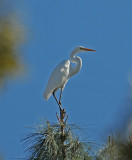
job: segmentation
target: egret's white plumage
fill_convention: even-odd
[[[48,100],[51,95],[54,92],[52,91],[56,91],[61,88],[63,89],[65,85],[69,78],[68,79],[69,74],[70,62],[69,60],[65,60],[63,61],[58,65],[57,66],[52,73],[50,77],[46,88],[44,92],[44,96],[45,100]]]
[[[82,66],[82,62],[81,58],[77,56],[75,58],[75,56],[78,52],[91,51],[96,51],[94,50],[89,49],[82,47],[79,47],[75,48],[72,52],[70,56],[70,62],[69,60],[65,60],[63,61],[58,65],[57,66],[53,71],[50,77],[46,88],[43,95],[46,101],[47,100],[48,100],[51,95],[59,89],[61,89],[61,93],[62,92],[65,86],[65,85],[69,79],[69,78],[75,74],[80,70]],[[76,66],[74,67],[71,66],[71,62],[76,63]],[[61,101],[61,97],[60,95],[60,99]]]

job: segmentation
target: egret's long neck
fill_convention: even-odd
[[[82,65],[82,61],[80,57],[78,56],[75,57],[75,56],[79,51],[75,49],[74,49],[71,54],[70,57],[71,62],[76,63],[76,66],[75,67],[71,67],[70,71],[69,76],[70,77],[74,75],[78,72],[79,72],[80,68],[81,70]]]

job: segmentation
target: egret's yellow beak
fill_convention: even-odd
[[[83,50],[88,51],[97,51],[95,50],[89,49],[87,48],[83,48]]]

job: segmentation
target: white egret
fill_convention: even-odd
[[[74,56],[79,52],[92,51],[96,51],[91,49],[90,49],[82,47],[83,46],[78,46],[80,47],[76,47],[72,52],[70,56],[70,62],[69,60],[65,60],[63,61],[59,64],[57,66],[53,71],[50,77],[46,88],[44,92],[43,97],[46,99],[44,100],[48,100],[51,95],[53,94],[53,95],[59,106],[61,105],[61,102],[62,92],[65,86],[65,85],[70,78],[77,73],[78,73],[82,66],[82,59],[78,56]],[[60,96],[59,102],[57,99],[55,95],[55,92],[59,89],[61,89]],[[76,63],[76,66],[74,67],[72,67],[71,62],[74,63]]]

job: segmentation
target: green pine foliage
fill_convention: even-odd
[[[128,139],[123,138],[125,137],[124,136],[120,137],[119,135],[119,137],[115,136],[114,138],[113,134],[107,138],[106,144],[105,147],[104,147],[98,151],[97,155],[96,160],[132,160],[132,140],[130,135]]]
[[[128,137],[130,138],[124,141],[119,142],[118,145],[119,158],[117,159],[122,160],[132,160],[132,140],[131,136]]]
[[[13,77],[17,74],[16,73],[20,72],[22,68],[22,64],[20,60],[20,52],[18,49],[22,43],[24,39],[24,34],[22,25],[19,22],[14,10],[13,5],[10,5],[10,2],[7,0],[3,0],[5,1],[0,1],[0,87],[4,85],[2,84],[5,84],[5,80],[8,78]],[[9,10],[13,10],[12,12]]]
[[[64,137],[63,135],[64,140],[64,144],[63,146],[61,142],[62,138],[62,133],[60,128],[60,124],[51,124],[48,122],[46,122],[46,123],[42,125],[38,125],[36,129],[36,132],[34,133],[29,134],[24,140],[25,144],[26,144],[28,149],[26,151],[28,154],[28,159],[31,160],[37,159],[38,160],[62,160],[64,159],[63,156],[62,148],[64,148],[66,155],[66,156],[65,160],[92,160],[92,158],[90,155],[91,151],[91,147],[89,143],[84,142],[80,142],[78,137],[74,134],[72,128],[66,124],[65,123],[64,132]]]
[[[106,140],[105,144],[106,142],[105,146],[100,149],[97,154],[97,160],[118,160],[118,150],[116,140],[114,136],[113,137],[113,133],[111,136],[107,137],[106,136]]]

